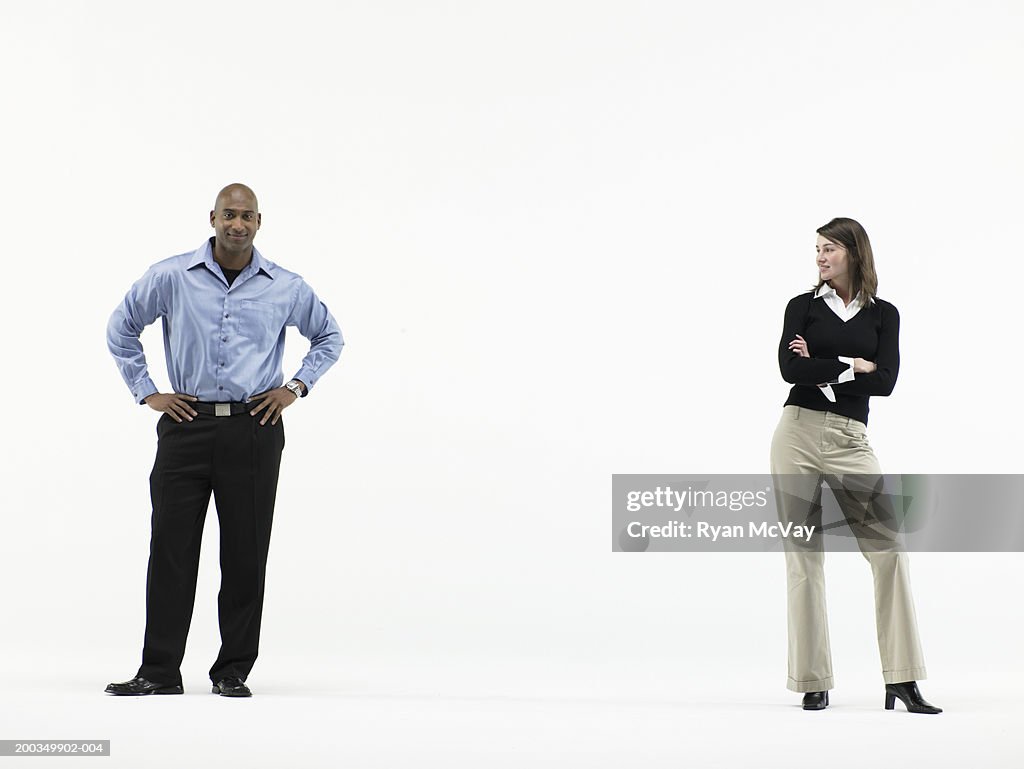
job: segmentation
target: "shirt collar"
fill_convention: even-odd
[[[827,283],[823,283],[817,290],[815,293],[815,298],[834,296],[838,298],[838,295],[832,287]],[[861,304],[861,294],[860,291],[850,304],[851,308],[854,304],[859,305]]]
[[[202,264],[216,274],[214,268],[217,264],[213,256],[213,246],[214,238],[210,237],[201,246],[194,251],[187,268],[190,270]],[[253,247],[252,259],[248,265],[243,269],[242,274],[249,272],[256,273],[261,272],[272,279],[274,278],[271,268],[271,264],[263,257],[257,249]]]

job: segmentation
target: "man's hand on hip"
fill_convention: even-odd
[[[284,409],[294,403],[299,398],[292,391],[282,386],[253,396],[248,401],[260,400],[259,404],[249,413],[254,416],[266,407],[266,412],[260,421],[260,425],[265,425],[268,419],[271,419],[271,424],[276,425]]]
[[[179,423],[183,421],[182,417],[190,422],[197,413],[189,406],[189,401],[198,401],[197,397],[191,395],[174,393],[165,394],[155,393],[143,399],[147,406],[155,410],[169,415]]]

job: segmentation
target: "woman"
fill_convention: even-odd
[[[876,297],[877,280],[870,242],[864,228],[853,219],[837,218],[817,230],[818,287],[788,302],[778,357],[783,378],[793,385],[771,444],[771,464],[780,518],[800,524],[815,516],[820,524],[821,479],[829,483],[872,570],[875,588],[877,634],[885,684],[885,709],[893,709],[896,697],[913,713],[941,713],[923,699],[915,681],[926,678],[909,580],[907,554],[896,544],[896,533],[881,524],[876,493],[882,470],[865,436],[869,397],[890,395],[899,370],[899,314],[893,305]],[[787,542],[788,624],[788,689],[804,693],[804,710],[824,710],[833,681],[825,602],[821,525],[808,543]]]

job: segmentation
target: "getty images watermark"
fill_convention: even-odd
[[[620,552],[665,551],[708,552],[759,552],[791,548],[842,551],[894,550],[982,552],[1024,552],[1024,475],[757,475],[613,475],[613,550]]]
[[[772,539],[799,537],[809,541],[817,529],[816,525],[801,525],[791,521],[785,523],[762,520],[750,520],[745,524],[717,524],[708,520],[699,520],[689,523],[673,519],[661,524],[645,524],[638,520],[631,520],[626,527],[626,534],[632,539],[678,537],[710,538],[713,543],[720,538],[767,538]],[[691,510],[697,507],[723,508],[733,512],[743,511],[750,507],[767,508],[772,490],[771,486],[759,491],[715,491],[708,489],[695,490],[690,484],[681,490],[668,485],[648,490],[631,490],[627,492],[626,510],[633,514],[649,508],[663,508],[677,514],[683,509]]]

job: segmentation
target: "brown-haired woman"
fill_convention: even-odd
[[[833,680],[825,601],[820,497],[822,479],[830,486],[871,568],[875,587],[876,623],[885,687],[885,709],[893,709],[896,697],[913,713],[938,713],[942,710],[924,701],[915,681],[926,678],[910,584],[908,558],[879,508],[881,469],[866,437],[869,396],[889,396],[895,384],[899,367],[899,314],[895,306],[877,297],[877,279],[871,246],[865,229],[853,219],[836,218],[817,230],[817,263],[819,278],[816,288],[792,299],[787,306],[778,358],[783,379],[793,385],[771,445],[771,466],[779,515],[783,522],[818,523],[810,540],[786,542],[788,630],[788,689],[804,693],[803,709],[821,710],[828,706]]]

